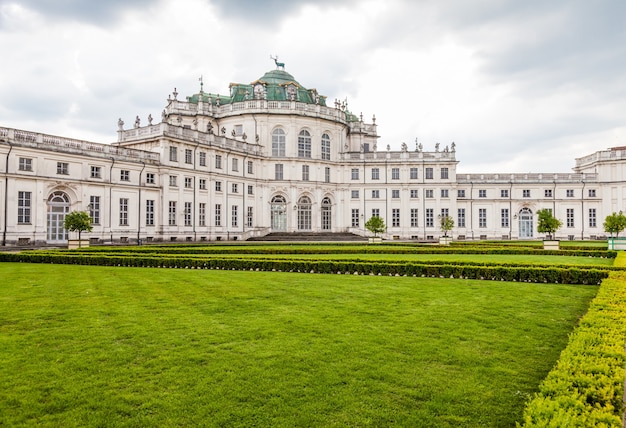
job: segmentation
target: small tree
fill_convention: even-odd
[[[377,216],[372,216],[365,224],[365,228],[371,232],[374,233],[374,237],[376,237],[378,233],[382,233],[386,231],[386,226],[384,221],[381,217]]]
[[[548,239],[552,239],[555,232],[562,226],[562,222],[558,219],[553,216],[551,210],[547,209],[542,209],[537,212],[538,218],[538,222],[537,229],[539,233],[546,233]]]
[[[614,233],[616,238],[622,230],[623,231],[626,227],[626,217],[620,210],[619,214],[614,212],[610,215],[606,217],[603,225],[605,232],[611,233],[611,238]]]
[[[78,231],[79,247],[81,246],[80,238],[81,240],[81,234],[84,230],[89,232],[93,229],[90,215],[84,211],[74,211],[66,215],[64,223],[64,228],[71,232]]]
[[[448,237],[448,232],[452,230],[454,226],[454,220],[448,215],[443,215],[439,217],[440,228],[443,233],[444,233],[444,237]]]

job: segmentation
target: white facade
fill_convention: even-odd
[[[95,227],[87,236],[101,242],[242,240],[275,232],[349,232],[365,236],[364,222],[375,214],[383,217],[388,227],[386,239],[427,240],[439,238],[438,216],[451,215],[456,223],[452,235],[456,239],[537,239],[536,211],[548,207],[564,223],[556,238],[567,239],[593,239],[604,235],[602,223],[607,214],[624,209],[626,193],[626,148],[614,148],[576,160],[575,173],[525,174],[457,174],[456,146],[426,151],[422,149],[394,151],[379,149],[375,118],[369,123],[349,112],[343,104],[326,105],[326,98],[300,85],[285,70],[273,70],[250,84],[231,84],[229,97],[200,92],[182,101],[174,91],[158,123],[141,126],[138,117],[133,128],[125,129],[120,120],[117,143],[107,145],[0,127],[0,221],[2,245],[29,244],[64,244],[69,237],[62,226],[65,213],[77,210],[90,211]]]

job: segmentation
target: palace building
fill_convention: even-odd
[[[94,230],[86,235],[94,242],[109,243],[125,242],[247,240],[275,232],[350,233],[368,237],[364,224],[372,216],[382,216],[387,226],[386,239],[431,241],[440,237],[439,216],[451,216],[454,221],[453,239],[538,239],[536,211],[548,207],[564,224],[557,234],[557,239],[594,239],[604,236],[602,224],[608,214],[624,209],[623,202],[626,195],[626,146],[604,150],[576,160],[572,173],[526,174],[457,174],[456,145],[426,151],[420,146],[411,151],[404,143],[400,152],[380,147],[375,116],[369,121],[350,112],[344,103],[330,101],[314,89],[305,88],[277,62],[277,68],[248,84],[231,84],[227,96],[200,91],[182,100],[174,89],[158,123],[149,116],[146,125],[137,117],[130,128],[120,118],[116,143],[100,144],[0,126],[0,225],[3,245],[38,244],[60,245],[68,242],[68,233],[63,227],[65,215],[73,211],[89,211]]]

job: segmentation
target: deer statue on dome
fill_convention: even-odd
[[[274,60],[275,64],[276,64],[277,70],[284,70],[285,64],[282,62],[278,62],[278,57],[277,55],[275,56],[270,55],[270,59]]]

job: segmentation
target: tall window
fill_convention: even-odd
[[[298,157],[305,158],[311,158],[311,138],[310,133],[306,130],[301,130],[298,136]]]
[[[594,198],[596,197],[596,189],[588,189],[588,196]]]
[[[309,181],[309,165],[302,165],[302,181]]]
[[[298,214],[298,218],[297,222],[299,230],[311,230],[311,217],[312,213],[311,206],[311,200],[306,196],[302,196],[298,201],[297,208]]]
[[[552,189],[544,189],[544,197],[548,198],[552,198],[553,197],[553,193]]]
[[[27,224],[31,223],[31,207],[32,193],[30,192],[18,191],[18,224]]]
[[[206,152],[199,152],[199,166],[206,166]]]
[[[237,158],[233,158],[232,161],[232,171],[237,172],[238,172],[238,160]]]
[[[24,158],[20,157],[19,160],[19,167],[18,167],[20,171],[32,171],[32,159],[30,158]],[[92,166],[92,172],[93,170],[94,166],[93,168]]]
[[[501,198],[508,198],[509,196],[509,190],[507,189],[501,189]]]
[[[232,227],[238,227],[238,205],[232,205],[231,208],[231,223]]]
[[[449,169],[446,167],[442,168],[441,167],[440,174],[441,179],[448,179],[449,177]]]
[[[354,180],[358,180],[359,178],[359,169],[357,168],[352,168],[351,171],[351,179]]]
[[[184,225],[187,226],[191,226],[192,224],[192,203],[190,202],[185,202],[184,205]]]
[[[221,204],[216,204],[215,207],[215,226],[221,226]]]
[[[507,208],[502,208],[501,211],[501,227],[505,227],[508,228],[509,226],[509,209]]]
[[[418,168],[414,167],[410,168],[410,179],[418,179]]]
[[[411,227],[418,227],[418,209],[416,208],[411,208],[410,211],[410,221]]]
[[[275,129],[272,134],[272,156],[282,157],[286,156],[285,155],[286,138],[284,130],[280,129]]]
[[[374,180],[379,180],[379,168],[372,168],[371,173],[371,179]]]
[[[458,189],[457,192],[457,198],[465,198],[466,194],[465,196],[465,189]]]
[[[567,189],[566,192],[566,197],[574,197],[574,190],[572,189]]]
[[[485,198],[487,197],[487,193],[486,189],[479,189],[479,198]]]
[[[222,156],[220,155],[216,155],[215,158],[215,168],[218,169],[222,169]]]
[[[275,180],[283,180],[284,175],[283,174],[283,164],[275,164]]]
[[[354,199],[358,199],[360,196],[360,194],[359,190],[351,190],[351,198]]]
[[[146,200],[146,226],[153,226],[154,224],[154,220],[155,202],[154,200]]]
[[[484,208],[480,208],[479,211],[479,227],[482,228],[486,228],[487,226],[487,210]]]
[[[425,198],[434,198],[434,190],[432,189],[425,189]]]
[[[393,210],[392,208],[392,227],[399,227],[400,225],[400,209],[398,209],[394,208]]]
[[[432,208],[427,208],[425,212],[425,215],[426,227],[434,227],[434,209]]]
[[[169,186],[174,187],[178,186],[177,185],[177,177],[175,176],[169,176]]]
[[[130,181],[130,171],[128,170],[120,170],[120,181],[126,181],[126,182]]]
[[[177,162],[177,148],[175,147],[169,147],[169,160],[172,162]]]
[[[391,174],[392,176],[391,178],[394,180],[399,180],[400,176],[400,169],[398,168],[392,168]]]
[[[193,160],[193,156],[192,151],[191,149],[185,149],[185,163],[188,164],[192,164]]]
[[[457,226],[460,227],[466,227],[466,219],[465,208],[458,208],[457,213]]]
[[[247,206],[247,211],[246,224],[248,227],[252,227],[253,225],[253,207],[249,206],[248,208]]]
[[[359,209],[352,209],[351,212],[351,226],[356,228],[359,227],[360,227],[360,216]]]
[[[522,193],[523,198],[530,198],[531,194],[530,189],[524,189],[523,188]]]
[[[153,173],[146,173],[146,184],[155,184],[155,174]]]
[[[119,222],[120,226],[127,226],[128,224],[128,198],[120,198],[119,201]]]
[[[376,199],[380,197],[380,195],[379,190],[372,190],[372,198]]]
[[[321,208],[321,226],[322,230],[332,230],[332,204],[330,198],[326,197],[322,199]]]
[[[429,168],[431,167],[425,169],[425,179],[433,179],[433,168]]]
[[[331,171],[330,167],[325,167],[324,174],[324,182],[326,183],[330,183],[330,171]]]
[[[247,188],[247,194],[249,195],[253,195],[254,193],[254,186],[252,185],[248,185]]]
[[[215,184],[215,191],[217,192],[221,192],[222,190],[222,182],[220,181],[216,181]]]
[[[206,203],[199,203],[198,208],[198,222],[199,226],[206,226]]]
[[[322,135],[321,146],[321,156],[322,160],[330,160],[330,137],[326,133]]]
[[[570,208],[569,207],[566,211],[566,226],[570,228],[573,228],[574,226],[574,209]]]
[[[441,198],[448,198],[449,196],[449,189],[441,189]]]
[[[238,184],[236,183],[232,183],[231,186],[231,193],[238,193]]]
[[[184,180],[184,187],[188,189],[192,188],[193,186],[193,184],[192,177],[185,177]]]
[[[376,208],[372,209],[372,217],[380,217],[380,209]]]
[[[254,174],[254,165],[253,161],[248,161],[247,164],[247,170],[248,174]]]
[[[90,201],[89,206],[91,222],[96,225],[100,224],[100,196],[90,196]]]
[[[176,225],[176,201],[169,201],[168,216],[168,224],[171,225]]]
[[[207,184],[207,180],[204,178],[200,178],[199,180],[199,184],[198,186],[200,190],[205,190],[207,189],[206,182]]]
[[[398,189],[392,189],[392,198],[395,199],[399,199],[400,197],[400,190]]]
[[[589,227],[597,227],[597,220],[596,209],[594,208],[590,208],[589,211]]]
[[[419,197],[419,193],[418,189],[410,189],[410,198],[415,199]]]

